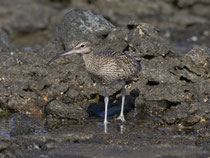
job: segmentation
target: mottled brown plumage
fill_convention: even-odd
[[[104,124],[107,124],[107,115],[108,103],[109,99],[105,87],[108,86],[116,84],[121,84],[122,86],[122,99],[121,112],[119,117],[117,118],[123,121],[125,121],[123,113],[124,108],[125,92],[125,81],[129,80],[140,72],[141,68],[141,65],[134,58],[123,52],[117,52],[110,50],[103,50],[99,52],[94,52],[92,49],[90,42],[86,41],[82,42],[80,42],[75,45],[72,49],[65,51],[57,55],[48,62],[49,65],[52,61],[61,56],[65,56],[66,55],[79,53],[83,55],[83,57],[87,71],[88,71],[91,78],[97,83],[103,86],[104,87],[104,91],[105,99],[104,98],[105,106],[105,111]]]
[[[97,53],[92,52],[88,54],[84,54],[83,57],[86,67],[86,68],[90,75],[92,79],[98,83],[99,84],[105,86],[116,84],[123,81],[129,80],[133,77],[138,74],[141,69],[141,67],[139,63],[133,58],[127,54],[123,52],[117,52],[110,50],[102,50],[104,51],[96,52]]]

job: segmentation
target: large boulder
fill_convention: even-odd
[[[56,13],[57,12],[53,9],[45,5],[40,5],[37,1],[29,0],[20,0],[10,1],[2,0],[0,3],[0,27],[4,28],[8,32],[11,34],[24,33],[35,31],[39,31],[48,28],[50,23],[51,15]]]
[[[158,123],[165,124],[180,124],[189,127],[193,126],[198,129],[205,124],[207,125],[210,118],[209,114],[210,110],[209,104],[210,102],[210,91],[209,64],[210,52],[208,48],[202,47],[196,47],[183,55],[175,58],[167,57],[162,61],[160,60],[161,63],[167,62],[164,67],[160,67],[156,64],[157,66],[149,69],[145,68],[146,72],[145,73],[143,69],[144,76],[148,79],[146,85],[141,83],[139,80],[136,84],[140,90],[144,90],[136,100],[136,107],[139,112],[139,116],[143,115],[152,120]],[[152,66],[153,63],[156,63],[157,57],[156,59],[152,59],[148,65]],[[148,73],[152,71],[155,73]],[[157,75],[160,73],[161,75]]]

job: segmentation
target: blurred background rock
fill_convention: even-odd
[[[17,47],[30,47],[28,46],[37,47],[46,44],[51,35],[51,34],[66,13],[73,8],[91,9],[96,11],[101,14],[112,23],[117,26],[125,26],[129,21],[141,22],[145,22],[153,25],[159,29],[162,35],[166,37],[170,41],[172,41],[175,48],[185,50],[191,48],[195,45],[201,45],[210,47],[210,43],[208,40],[210,36],[210,1],[208,0],[136,0],[132,0],[132,2],[124,0],[15,0],[11,1],[5,0],[0,0],[0,27],[8,33],[12,43]]]

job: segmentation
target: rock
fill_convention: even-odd
[[[8,32],[11,34],[23,33],[42,30],[48,28],[50,22],[51,14],[55,14],[55,10],[47,6],[41,5],[35,1],[32,0],[28,1],[24,0],[20,0],[10,1],[2,0],[0,3],[0,27],[4,28]]]
[[[57,97],[63,94],[68,96],[72,95],[71,89],[78,91],[81,97],[77,97],[78,95],[72,98],[71,102],[80,101],[85,98],[90,98],[91,95],[96,92],[100,88],[93,86],[94,84],[88,75],[84,67],[84,64],[81,57],[77,56],[72,57],[70,61],[70,70],[68,64],[62,65],[58,64],[58,66],[51,68],[50,66],[46,68],[45,64],[51,59],[52,55],[46,56],[50,54],[50,49],[46,50],[46,54],[42,54],[42,52],[36,52],[26,51],[26,52],[14,50],[12,53],[8,53],[1,55],[0,62],[1,66],[0,77],[1,75],[0,82],[4,84],[0,84],[0,100],[4,106],[15,111],[24,113],[41,114],[42,112],[41,110],[43,105],[47,102],[49,98]],[[90,31],[101,31],[104,29],[110,29],[114,27],[113,25],[106,20],[100,15],[94,12],[87,10],[84,11],[80,10],[73,10],[65,16],[63,22],[58,30],[57,35],[53,39],[57,39],[61,36],[67,41],[71,40],[69,39],[74,33],[74,37],[78,35],[82,37],[90,34]],[[81,27],[76,27],[74,26],[81,23]],[[64,36],[65,35],[65,31],[69,32],[68,36]],[[85,35],[82,36],[82,30]],[[57,46],[59,45],[59,42],[56,42]],[[66,24],[70,26],[66,28]],[[81,18],[77,19],[79,15]],[[82,19],[84,21],[79,21]],[[66,47],[68,45],[66,42]]]
[[[140,97],[138,97],[135,102],[135,107],[137,110],[138,112],[139,110],[142,111],[140,114],[141,115],[143,111],[145,113],[146,111],[146,114],[143,115],[155,115],[155,116],[159,114],[163,114],[161,113],[165,111],[169,108],[170,104],[170,103],[165,100],[164,102],[164,100],[158,101],[154,101],[144,100]]]
[[[6,105],[3,105],[7,107],[7,109],[11,109],[11,111],[12,111],[28,114],[38,114],[36,115],[42,114],[42,112],[39,106],[36,106],[36,102],[35,100],[37,99],[30,99],[31,96],[25,96],[25,98],[23,98],[19,96],[12,96],[14,97],[10,97],[10,99]],[[26,94],[30,95],[30,93],[28,93]],[[18,94],[17,92],[16,94]]]
[[[1,77],[0,92],[0,100],[1,104],[9,109],[24,113],[34,113],[43,114],[42,110],[50,98],[59,98],[60,101],[51,102],[46,108],[47,116],[51,115],[60,119],[75,120],[78,122],[87,118],[87,112],[83,110],[88,108],[87,100],[92,100],[96,101],[98,96],[103,94],[100,86],[95,84],[90,78],[85,68],[83,60],[80,55],[72,55],[71,57],[61,58],[57,60],[49,66],[45,64],[58,52],[70,48],[73,42],[84,38],[93,41],[94,49],[97,50],[110,48],[116,50],[124,51],[135,57],[142,65],[142,70],[139,76],[129,83],[128,83],[127,95],[135,89],[140,92],[134,94],[137,99],[135,103],[139,114],[144,110],[147,115],[154,121],[158,119],[163,122],[170,124],[181,122],[189,116],[197,114],[202,117],[209,117],[207,113],[203,111],[208,111],[207,106],[202,106],[203,109],[192,110],[191,105],[196,102],[203,105],[209,104],[209,83],[208,48],[198,47],[183,55],[177,54],[172,49],[168,43],[153,26],[143,23],[130,23],[125,27],[117,28],[99,14],[89,10],[74,9],[65,15],[49,43],[43,50],[38,52],[28,51],[24,52],[15,50],[12,54],[3,54],[0,59],[0,66],[3,68],[0,72]],[[120,87],[110,89],[109,95],[113,94],[113,100],[117,100]],[[188,110],[184,109],[185,104],[189,105]],[[79,103],[85,109],[77,107]],[[173,120],[169,119],[169,115],[173,115]],[[145,110],[143,105],[148,106]],[[119,112],[119,109],[112,110]]]
[[[177,83],[179,80],[179,78],[171,73],[171,72],[175,66],[180,64],[180,62],[178,58],[173,58],[169,57],[165,58],[161,57],[154,57],[151,59],[142,59],[141,62],[143,68],[140,74],[140,77],[144,78],[143,77],[147,79],[147,83],[145,83],[149,86],[157,86],[162,84],[163,83]],[[149,53],[145,56],[150,56],[150,53]],[[155,52],[159,50],[157,48],[157,50]]]
[[[68,120],[68,122],[72,122],[77,123],[82,122],[87,119],[88,115],[86,111],[78,105],[74,104],[65,104],[58,100],[55,100],[51,102],[47,105],[45,110],[47,115],[49,115],[53,117],[54,118]]]
[[[190,116],[184,121],[184,125],[187,126],[192,126],[199,122],[201,119],[201,117],[197,115],[193,116],[192,115]]]
[[[39,119],[37,118],[29,117],[28,115],[20,114],[13,114],[10,119],[10,121],[13,121],[12,126],[13,124],[13,126],[10,132],[10,136],[13,137],[23,135],[32,135],[36,133],[40,133],[45,132],[45,130],[43,126],[41,126],[41,123]]]
[[[197,47],[185,54],[183,58],[180,56],[175,56],[173,57],[169,56],[165,58],[159,57],[155,57],[149,60],[142,60],[142,74],[139,76],[145,79],[137,81],[134,85],[138,87],[141,93],[140,94],[136,101],[135,106],[141,108],[137,108],[139,115],[141,115],[143,106],[141,99],[144,98],[144,107],[145,105],[144,111],[154,122],[158,121],[159,122],[169,124],[173,124],[180,123],[188,126],[190,125],[194,125],[199,123],[198,118],[193,116],[197,115],[197,116],[206,118],[210,117],[203,111],[209,111],[209,109],[206,105],[209,103],[210,91],[209,68],[208,66],[209,52],[208,48],[202,47]],[[144,83],[143,85],[142,80]]]
[[[163,114],[163,119],[166,123],[170,125],[175,124],[177,120],[176,121],[177,116],[176,118],[176,112],[173,111],[175,110],[171,110],[168,112],[164,115]]]
[[[192,97],[190,93],[186,93],[184,92],[186,88],[186,87],[181,84],[168,84],[164,83],[156,86],[148,87],[143,96],[146,100],[155,100],[159,101],[162,100],[166,100],[170,102],[176,103],[181,102],[185,102],[183,101],[187,100],[191,101],[191,97]]]
[[[188,112],[188,111],[190,107],[190,105],[186,103],[181,103],[183,104],[178,104],[175,108],[174,112],[176,113],[177,118],[177,122],[183,122],[183,120],[184,120],[189,116],[190,116]]]
[[[182,13],[178,13],[175,15],[174,16],[170,21],[170,22],[175,23],[181,24],[182,26],[186,26],[198,24],[204,24],[209,22],[204,18],[193,15],[191,15],[185,14],[181,12]],[[196,41],[196,39],[193,40]]]
[[[46,94],[42,92],[46,90],[45,88],[49,86],[49,83],[45,79],[47,71],[43,68],[42,63],[43,62],[42,58],[39,58],[39,55],[33,52],[20,52],[15,50],[11,53],[6,53],[1,56],[0,60],[2,68],[0,72],[1,76],[0,83],[1,81],[0,92],[0,100],[5,107],[17,112],[36,114],[41,114],[42,112],[40,108],[43,103],[43,99]]]
[[[89,10],[75,9],[73,9],[67,13],[63,18],[61,22],[57,28],[54,34],[54,35],[48,45],[45,49],[47,49],[47,52],[50,52],[49,49],[54,52],[62,51],[64,49],[70,48],[72,44],[72,42],[74,42],[78,40],[84,40],[84,39],[93,41],[97,39],[96,37],[97,33],[102,32],[106,32],[112,30],[115,26],[112,24],[99,14],[93,11]]]
[[[6,141],[2,141],[0,144],[0,149],[1,151],[7,149],[9,147],[9,143]]]
[[[205,122],[205,120],[210,118],[209,111],[210,113],[210,110],[209,103],[199,102],[195,102],[190,104],[190,109],[188,109],[188,113],[194,116],[195,115],[197,115],[203,118],[203,122]],[[193,110],[193,114],[192,112],[191,110]]]
[[[160,56],[165,56],[170,53],[171,49],[169,44],[165,39],[161,37],[157,29],[150,25],[145,23],[135,24],[136,23],[131,23],[127,25],[128,29],[130,30],[128,34],[125,38],[125,39],[129,44],[130,47],[137,51],[137,53],[140,53],[139,56],[146,58],[152,59],[153,57]]]
[[[0,30],[0,52],[5,51],[10,49],[10,47],[7,34],[6,35],[6,31],[5,33],[1,28]]]
[[[201,4],[206,5],[210,4],[210,2],[207,0],[190,0],[192,1],[179,0],[178,3],[179,7],[183,7],[182,8],[191,6],[195,5],[199,5],[197,3],[199,2]]]
[[[0,108],[1,114],[5,111],[36,114],[47,116],[42,126],[37,125],[36,120],[24,115],[14,114],[7,124],[13,128],[10,133],[12,137],[8,138],[0,136],[0,157],[108,157],[136,157],[140,155],[144,157],[209,157],[210,109],[210,100],[209,33],[209,0],[192,0],[188,1],[182,0],[175,1],[167,0],[154,2],[150,0],[117,1],[91,0],[52,1],[38,0],[15,0],[11,1],[1,0],[0,5],[0,54]],[[84,38],[92,41],[96,51],[108,48],[128,53],[141,62],[143,68],[139,76],[132,81],[127,83],[127,90],[126,103],[129,112],[133,107],[135,101],[135,109],[126,116],[126,125],[112,121],[107,128],[109,134],[103,134],[104,127],[99,125],[97,119],[85,121],[88,117],[86,110],[88,109],[96,115],[102,117],[104,112],[103,93],[101,87],[92,82],[88,75],[81,57],[76,55],[58,59],[49,66],[45,65],[56,53],[70,48],[73,42]],[[36,44],[34,34],[46,32],[55,27],[55,25],[68,10],[70,10],[61,22],[49,43],[42,51],[29,48],[22,50],[13,49],[10,45],[6,34],[19,40],[28,35],[34,44]],[[117,104],[108,111],[110,116],[119,112],[121,100],[120,95],[120,87],[110,89],[112,104]],[[59,124],[45,131],[49,124],[50,117],[63,121],[69,122],[70,126],[63,127]],[[101,15],[94,11],[71,8],[86,8],[98,11]],[[181,129],[177,129],[177,126],[186,127],[188,131]],[[202,45],[202,47],[196,47],[188,51],[193,45]],[[179,51],[174,51],[169,44],[170,40],[174,48]],[[51,98],[58,98],[51,102]],[[43,127],[39,134],[39,127]],[[127,24],[131,20],[135,21]],[[104,156],[102,151],[106,151]],[[106,20],[103,16],[111,21]]]
[[[109,1],[108,3],[102,0],[95,1],[91,1],[91,2],[87,4],[87,2],[80,0],[73,0],[71,5],[76,8],[85,8],[83,7],[93,8],[96,10],[102,12],[100,13],[106,17],[109,17],[111,21],[115,22],[118,26],[124,26],[129,22],[132,20],[137,22],[144,21],[149,22],[147,18],[151,16],[158,15],[162,13],[169,14],[173,8],[169,4],[164,2],[165,1],[160,1],[154,4],[152,0],[147,1],[143,0],[139,1],[140,0],[134,0],[130,3],[126,1]],[[162,12],[160,12],[160,8],[162,8]],[[141,16],[139,18],[138,14],[139,15]]]
[[[187,1],[183,0],[174,2],[169,0],[159,1],[154,4],[152,0],[135,0],[130,3],[127,1],[109,1],[108,3],[101,0],[88,2],[80,0],[73,0],[70,6],[77,8],[86,8],[93,9],[99,12],[106,17],[117,26],[123,26],[127,25],[130,21],[141,22],[145,22],[153,25],[160,30],[160,34],[166,37],[170,42],[171,40],[174,47],[180,51],[188,51],[196,42],[196,45],[204,45],[210,47],[208,38],[209,30],[208,26],[209,24],[209,18],[208,16],[210,12],[208,7],[210,2],[207,0],[201,0],[203,1],[195,0]],[[191,40],[193,36],[197,38],[197,41]],[[202,34],[207,33],[207,36]]]
[[[36,92],[30,88],[32,84],[36,80],[34,76],[31,76],[31,74],[37,67],[32,64],[32,63],[36,62],[38,66],[40,63],[35,61],[38,61],[36,60],[42,61],[36,57],[35,53],[27,52],[28,53],[13,51],[13,53],[6,53],[2,55],[0,59],[2,68],[0,72],[1,76],[1,78],[0,99],[3,104],[9,108],[19,112],[26,113],[26,112],[39,114],[41,113],[40,108],[38,101],[38,96]],[[43,83],[46,84],[48,83]]]
[[[195,47],[184,56],[183,63],[186,67],[191,73],[195,73],[195,75],[204,77],[209,78],[210,76],[210,50],[209,48],[201,47]]]

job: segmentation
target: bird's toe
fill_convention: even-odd
[[[110,122],[106,121],[104,121],[104,125],[110,124]]]
[[[121,120],[122,122],[126,122],[126,121],[123,115],[121,115],[117,118],[115,119],[117,120]]]

